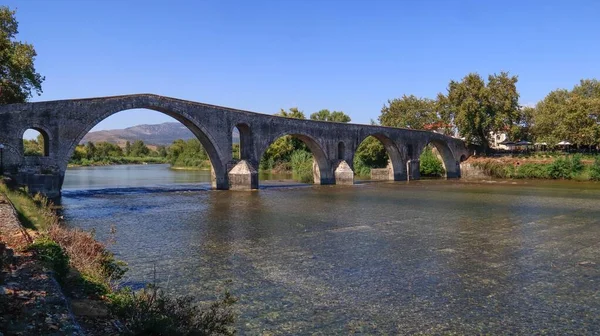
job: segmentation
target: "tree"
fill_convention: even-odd
[[[150,153],[150,149],[145,145],[143,141],[139,140],[136,140],[131,146],[130,156],[135,157],[142,157],[146,156]]]
[[[7,6],[0,6],[0,105],[26,102],[35,92],[39,96],[42,92],[41,85],[45,78],[35,71],[34,61],[37,54],[33,45],[16,41],[15,38],[18,33],[18,23],[15,17],[15,11],[11,11]]]
[[[552,145],[564,140],[580,145],[596,145],[600,143],[600,83],[596,80],[583,80],[570,91],[563,89],[556,90],[549,93],[543,100],[538,103],[533,111],[533,131],[537,141],[542,141]]]
[[[131,156],[131,145],[130,141],[126,141],[125,148],[125,156]]]
[[[379,117],[379,122],[384,126],[418,129],[425,129],[426,126],[441,121],[435,110],[435,102],[426,98],[420,98],[413,95],[408,96],[404,95],[399,99],[388,100],[387,106],[384,104]]]
[[[341,111],[337,111],[331,112],[327,109],[323,109],[310,115],[310,119],[313,120],[324,121],[337,122],[346,123],[351,121],[351,118],[343,112]]]
[[[301,111],[299,111],[297,107],[293,107],[288,110],[290,111],[285,111],[284,109],[280,109],[280,112],[276,113],[275,116],[279,116],[283,117],[301,119],[305,119],[305,114]]]
[[[454,120],[460,134],[470,143],[478,145],[487,153],[489,146],[490,131],[496,133],[509,131],[519,118],[519,108],[518,101],[519,95],[516,88],[516,84],[518,80],[516,76],[509,76],[507,72],[502,72],[498,75],[489,75],[487,85],[480,75],[476,73],[470,73],[459,82],[453,81],[449,83],[447,97],[440,97],[445,106],[441,114],[448,119]]]

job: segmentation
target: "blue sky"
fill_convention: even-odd
[[[297,106],[308,114],[324,108],[344,111],[358,124],[377,118],[386,100],[408,94],[433,98],[439,92],[444,92],[450,79],[458,80],[471,71],[485,75],[505,71],[518,75],[521,104],[534,104],[555,88],[570,88],[583,78],[598,78],[600,71],[600,1],[414,1],[388,0],[354,1],[350,0],[192,1],[62,1],[8,0],[3,3],[16,10],[21,29],[17,39],[34,44],[38,54],[35,66],[46,78],[43,95],[33,101],[138,93],[153,93],[265,113],[276,113],[279,109]],[[141,110],[120,113],[100,123],[96,129],[120,128],[142,123],[158,123],[171,119],[159,113]]]

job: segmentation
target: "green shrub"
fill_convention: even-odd
[[[571,162],[568,158],[558,158],[548,166],[548,174],[550,178],[555,179],[571,179],[573,175],[573,170]]]
[[[474,162],[472,166],[482,169],[486,175],[495,178],[512,178],[515,174],[515,169],[513,165],[495,161],[488,160],[483,162]]]
[[[547,165],[543,164],[529,163],[521,164],[516,171],[515,178],[539,179],[545,179],[549,177]]]
[[[56,273],[58,280],[63,280],[69,271],[69,257],[61,246],[54,241],[46,237],[44,237],[37,240],[29,246],[29,250],[34,251],[38,259],[40,260]]]
[[[445,170],[443,164],[433,152],[430,147],[426,147],[420,157],[420,174],[423,176],[444,176]]]
[[[125,335],[234,335],[235,331],[231,326],[235,319],[230,307],[237,301],[227,291],[223,298],[212,303],[207,309],[203,310],[198,305],[194,304],[192,298],[188,296],[173,298],[166,296],[162,290],[155,285],[150,285],[136,293],[127,288],[108,295],[109,303],[112,312],[121,319],[125,327]]]
[[[363,158],[356,158],[354,161],[354,168],[355,174],[356,176],[365,177],[370,177],[371,171],[372,168],[367,165],[362,159]]]
[[[576,174],[582,172],[584,169],[584,165],[582,162],[582,155],[580,154],[574,154],[571,160],[571,168],[573,173]]]
[[[590,178],[591,180],[600,181],[600,156],[596,156],[594,160],[594,162],[590,168]]]
[[[313,173],[313,159],[312,154],[303,150],[297,150],[292,153],[291,158],[291,162],[292,170],[294,178],[304,183],[310,183],[314,182]]]

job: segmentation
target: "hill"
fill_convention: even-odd
[[[181,139],[187,140],[195,137],[193,133],[186,127],[182,124],[178,122],[167,122],[165,123],[149,125],[146,124],[134,126],[122,129],[105,130],[90,132],[82,139],[81,143],[86,143],[89,141],[96,142],[100,142],[104,141],[114,143],[123,146],[128,141],[132,142],[137,140],[141,140],[148,145],[170,145],[174,140]],[[239,142],[239,135],[237,131],[234,131],[233,138],[234,143]]]

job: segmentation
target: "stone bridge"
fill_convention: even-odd
[[[448,178],[457,178],[461,176],[459,163],[468,156],[468,151],[461,140],[433,132],[376,126],[327,122],[286,118],[149,94],[137,94],[121,96],[50,101],[6,105],[0,106],[0,143],[4,144],[3,167],[5,174],[13,177],[21,184],[29,187],[31,192],[42,192],[51,197],[59,196],[69,159],[82,139],[93,127],[106,118],[121,111],[140,108],[158,111],[170,116],[179,121],[192,131],[207,151],[212,165],[213,187],[217,189],[258,189],[258,162],[268,146],[281,136],[291,135],[300,139],[311,149],[315,160],[313,172],[315,184],[350,184],[354,183],[353,160],[357,148],[366,137],[373,136],[383,143],[390,159],[388,170],[383,174],[385,179],[400,181],[419,178],[419,157],[426,145],[433,144],[437,149],[443,161]],[[45,146],[43,156],[24,156],[23,135],[27,129],[35,129],[43,136]],[[240,133],[240,160],[232,159],[232,131],[236,126]]]

